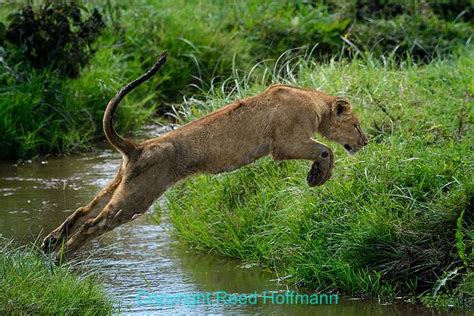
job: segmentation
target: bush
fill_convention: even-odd
[[[48,2],[35,13],[31,6],[27,6],[16,13],[12,13],[9,17],[10,22],[5,34],[5,40],[19,47],[22,52],[36,68],[40,69],[48,67],[57,71],[62,75],[70,77],[77,77],[81,67],[86,64],[92,51],[91,45],[105,26],[100,13],[95,8],[88,20],[82,21],[81,10],[77,5],[64,2]]]

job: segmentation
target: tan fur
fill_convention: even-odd
[[[352,154],[367,144],[367,140],[360,127],[359,121],[348,102],[315,90],[305,89],[284,85],[273,85],[260,94],[236,101],[212,113],[159,137],[136,144],[119,137],[111,126],[111,116],[121,97],[117,98],[117,104],[109,105],[104,117],[104,129],[108,138],[124,155],[124,160],[115,178],[86,206],[78,209],[44,240],[43,249],[47,251],[55,250],[63,241],[67,253],[75,250],[88,241],[118,226],[147,211],[155,200],[176,182],[198,173],[217,173],[234,170],[267,155],[271,155],[276,160],[301,159],[313,161],[307,180],[310,186],[321,185],[330,178],[333,166],[334,156],[330,148],[311,139],[314,134],[318,133],[345,146]],[[115,107],[110,112],[109,107]]]

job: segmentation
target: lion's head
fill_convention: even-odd
[[[361,128],[359,120],[357,116],[352,110],[350,103],[343,99],[338,98],[330,105],[330,109],[328,117],[324,118],[321,123],[319,131],[325,137],[342,145],[350,154],[354,154],[369,142]]]

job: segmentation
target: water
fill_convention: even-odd
[[[433,315],[430,311],[416,305],[397,304],[381,305],[374,301],[344,299],[337,305],[290,305],[264,304],[260,298],[257,305],[222,305],[214,304],[161,306],[144,302],[136,299],[152,297],[144,292],[155,294],[164,293],[170,294],[225,291],[229,293],[262,293],[266,291],[287,291],[286,287],[276,281],[273,274],[258,267],[246,265],[239,261],[189,250],[173,238],[172,228],[164,215],[159,226],[149,213],[132,222],[104,235],[99,241],[95,240],[80,250],[79,256],[86,259],[86,269],[99,270],[104,277],[105,287],[123,314],[220,314],[224,313],[239,314],[264,314],[313,315],[318,313],[324,315]],[[40,239],[64,220],[70,213],[90,200],[100,188],[112,178],[120,162],[120,156],[105,145],[91,153],[59,158],[51,158],[46,161],[30,162],[22,164],[0,163],[0,234],[4,237],[13,238],[23,244]]]

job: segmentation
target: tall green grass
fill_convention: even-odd
[[[319,188],[308,188],[305,179],[311,162],[295,161],[276,163],[266,158],[233,172],[217,176],[203,175],[192,178],[166,193],[167,207],[178,236],[196,248],[260,263],[271,268],[281,278],[298,285],[305,285],[318,290],[337,290],[346,294],[379,297],[383,302],[401,294],[413,299],[422,295],[428,305],[437,305],[473,306],[472,267],[474,263],[473,238],[474,225],[473,202],[473,174],[472,131],[474,83],[473,70],[474,51],[470,45],[451,58],[440,58],[427,65],[419,65],[409,60],[401,65],[391,59],[380,59],[362,55],[350,62],[343,60],[320,64],[304,58],[288,60],[276,68],[263,70],[271,80],[314,88],[348,98],[360,115],[363,127],[370,136],[369,145],[354,157],[348,156],[340,145],[331,144],[337,158],[332,179]],[[200,116],[232,100],[261,91],[264,87],[260,80],[244,76],[228,82],[222,90],[215,86],[205,102],[190,101],[188,107],[176,108],[175,115],[185,115],[184,121]],[[451,299],[437,299],[445,295]]]
[[[40,255],[40,250],[32,246],[26,246],[19,248],[12,247],[6,240],[0,240],[0,314],[7,315],[61,315],[70,314],[93,315],[112,315],[113,305],[106,295],[97,277],[89,275],[81,275],[73,271],[72,266],[66,265],[56,266],[49,260]]]

